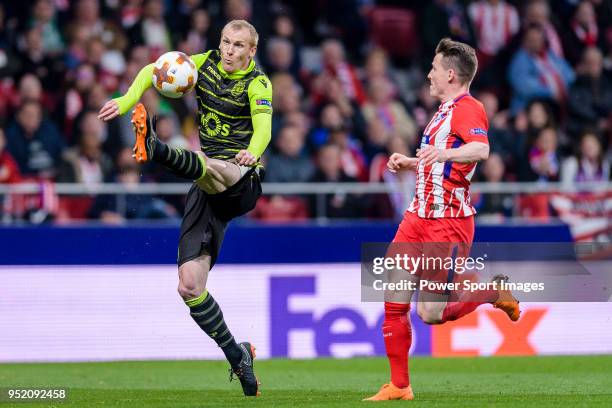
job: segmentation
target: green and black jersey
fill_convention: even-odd
[[[199,125],[199,137],[202,150],[209,158],[229,159],[234,157],[239,150],[247,149],[259,160],[270,140],[271,136],[272,87],[268,78],[253,60],[245,70],[228,73],[222,67],[219,50],[211,50],[205,53],[190,56],[198,69],[198,79],[195,90],[198,105]],[[140,98],[143,92],[152,85],[153,64],[149,64],[140,71],[127,93],[116,100],[119,106],[120,114],[126,113]]]
[[[272,115],[272,90],[271,83],[260,68],[252,61],[246,70],[227,74],[222,68],[220,52],[216,50],[192,57],[199,68],[196,94],[200,118],[199,135],[202,149],[206,155],[213,158],[226,159],[234,157],[238,151],[248,148],[254,132],[253,118],[260,114]],[[200,58],[204,60],[202,64],[198,64]]]

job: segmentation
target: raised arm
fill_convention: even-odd
[[[127,112],[136,104],[143,94],[152,84],[152,80],[154,69],[154,64],[148,64],[140,70],[127,92],[123,96],[107,101],[98,114],[98,118],[107,121],[112,119]],[[197,69],[199,69],[211,52],[209,50],[207,53],[192,55],[191,58],[195,64]]]
[[[140,70],[127,92],[123,96],[107,101],[98,114],[98,118],[107,121],[111,120],[120,115],[122,115],[131,109],[138,101],[142,95],[152,84],[152,77],[154,68],[154,64],[148,64]]]

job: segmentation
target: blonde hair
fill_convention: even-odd
[[[254,26],[245,20],[232,20],[226,24],[222,30],[222,34],[228,27],[234,30],[246,29],[249,31],[251,38],[251,47],[257,47],[258,43],[259,36]]]

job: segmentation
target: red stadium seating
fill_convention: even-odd
[[[370,32],[373,42],[387,51],[392,57],[403,58],[409,58],[414,56],[418,51],[419,38],[416,23],[416,16],[413,11],[400,8],[380,6],[373,9],[370,14]]]

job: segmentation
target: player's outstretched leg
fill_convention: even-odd
[[[496,308],[503,310],[512,321],[517,321],[520,316],[519,302],[512,294],[510,290],[502,289],[501,284],[508,281],[508,277],[503,275],[496,275],[491,281],[497,282],[498,290],[479,290],[471,292],[465,292],[458,301],[445,302],[440,299],[437,301],[429,301],[431,297],[440,296],[435,294],[425,293],[422,297],[427,300],[418,302],[418,314],[425,323],[430,324],[440,324],[450,321],[456,320],[472,312],[483,304],[491,304]]]
[[[204,176],[206,172],[206,165],[204,156],[191,151],[176,148],[172,148],[159,141],[155,133],[154,124],[148,114],[143,104],[139,102],[136,106],[132,114],[132,123],[135,133],[134,158],[141,163],[147,162],[152,160],[163,165],[175,174],[181,177],[191,180],[196,180]]]

